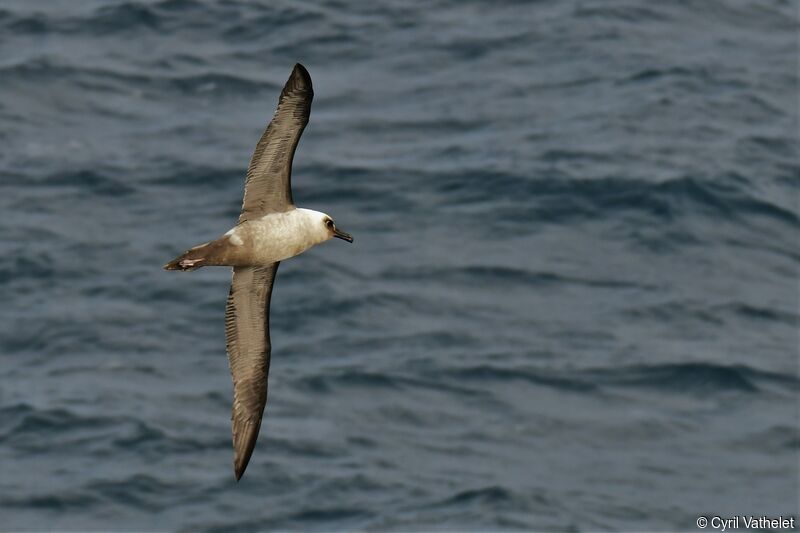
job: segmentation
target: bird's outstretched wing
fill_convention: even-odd
[[[249,461],[258,436],[267,396],[267,385],[271,348],[269,332],[269,314],[270,300],[274,279],[279,262],[263,267],[234,267],[225,320],[228,357],[234,386],[234,397],[232,415],[235,478],[240,479]]]
[[[296,64],[280,95],[278,106],[272,120],[261,137],[255,149],[248,168],[242,209],[239,220],[240,223],[252,218],[259,217],[267,213],[288,211],[293,205],[291,186],[291,173],[294,154],[301,135],[308,122],[313,95],[312,81],[307,71],[301,64]]]

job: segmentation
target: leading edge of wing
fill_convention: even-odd
[[[290,209],[293,205],[291,186],[291,175],[293,159],[299,140],[309,120],[311,106],[314,94],[311,78],[305,67],[298,63],[294,68],[281,93],[275,114],[257,144],[249,164],[245,186],[244,197],[239,222],[271,212],[281,212]]]

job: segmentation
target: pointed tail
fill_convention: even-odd
[[[192,248],[163,266],[164,270],[169,270],[190,271],[195,270],[204,266],[206,248],[209,243],[206,243]]]

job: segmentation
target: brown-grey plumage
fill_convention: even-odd
[[[226,336],[229,362],[234,386],[232,421],[235,478],[240,479],[250,459],[258,436],[267,396],[267,382],[271,351],[269,332],[269,303],[275,275],[279,262],[266,267],[235,267],[226,310]],[[269,213],[285,211],[293,207],[291,184],[292,163],[298,142],[308,122],[314,89],[307,69],[298,63],[294,68],[282,91],[273,117],[257,144],[248,167],[242,208],[238,223]]]
[[[336,227],[331,217],[323,212],[294,207],[291,189],[291,168],[296,147],[309,118],[313,92],[310,76],[302,65],[296,64],[282,91],[276,112],[257,145],[248,168],[242,209],[237,225],[219,238],[191,248],[165,265],[166,270],[190,271],[207,266],[234,266],[225,319],[228,357],[234,386],[232,421],[235,478],[239,481],[251,457],[259,432],[267,398],[267,387],[271,350],[269,327],[269,311],[272,288],[279,263],[334,237],[353,243],[353,237]]]
[[[314,93],[310,76],[306,69],[300,64],[296,64],[290,77],[283,88],[275,114],[257,144],[250,162],[246,180],[243,204],[239,222],[271,212],[279,212],[289,210],[293,205],[291,186],[291,174],[293,157],[300,138],[308,122]]]
[[[240,479],[249,461],[257,439],[267,396],[267,382],[271,351],[269,328],[269,308],[272,289],[279,262],[265,267],[234,267],[227,305],[225,322],[228,357],[234,386],[234,397],[232,413],[232,424],[235,476]]]

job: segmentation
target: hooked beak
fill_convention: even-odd
[[[350,243],[352,243],[354,239],[351,235],[345,232],[341,231],[337,229],[333,229],[334,237],[336,237],[346,241]]]

